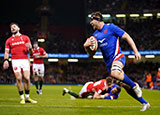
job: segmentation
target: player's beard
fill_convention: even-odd
[[[98,28],[96,24],[93,24],[92,26],[94,30],[97,30]]]
[[[17,31],[12,32],[13,35],[15,35],[19,32]]]
[[[97,26],[94,26],[93,29],[95,30],[99,30]]]
[[[92,25],[92,27],[95,31],[96,30],[96,26],[94,25]]]

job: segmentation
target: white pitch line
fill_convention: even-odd
[[[142,106],[87,106],[89,105],[85,106],[71,106],[57,105],[0,105],[0,107],[11,107],[12,108],[17,107],[21,108],[26,107],[30,108],[28,107],[48,107],[63,108],[97,108],[95,107],[100,108],[138,108]],[[160,106],[151,106],[151,108],[160,108]]]
[[[0,100],[17,100],[17,98],[0,98]]]

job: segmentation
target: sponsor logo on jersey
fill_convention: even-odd
[[[98,42],[103,43],[103,41],[107,38],[105,38],[101,40],[98,40]]]
[[[16,45],[24,44],[26,42],[22,41],[20,42],[16,42],[12,43],[13,46]]]
[[[100,44],[100,47],[107,46],[109,44],[106,42],[102,44]]]
[[[35,53],[32,55],[36,56],[41,54],[40,53]]]
[[[102,40],[98,40],[98,42],[100,43],[100,47],[107,46],[108,43],[107,42],[104,42],[106,38],[103,38]],[[104,42],[104,43],[103,42]]]

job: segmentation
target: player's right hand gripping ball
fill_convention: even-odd
[[[96,51],[98,47],[98,43],[96,38],[93,36],[89,37],[90,41],[91,39],[92,45],[90,47],[90,48],[92,51]]]

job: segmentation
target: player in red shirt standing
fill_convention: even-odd
[[[30,70],[29,61],[27,55],[27,53],[32,51],[32,48],[29,37],[25,35],[20,34],[20,27],[15,23],[11,23],[10,26],[11,31],[12,35],[11,37],[7,39],[5,48],[4,61],[3,65],[3,69],[7,69],[9,66],[8,57],[9,59],[9,50],[11,51],[12,67],[16,78],[16,82],[17,86],[20,96],[21,101],[20,102],[21,104],[25,104],[25,102],[36,103],[38,102],[33,100],[29,97],[30,85]],[[24,77],[24,85],[25,93],[25,97],[24,99],[23,89],[22,78],[22,74]]]
[[[44,65],[43,58],[48,58],[48,56],[45,50],[42,48],[38,46],[38,42],[34,42],[33,47],[34,47],[33,50],[32,54],[33,58],[33,68],[32,66],[33,75],[35,83],[35,84],[37,91],[38,94],[42,94],[43,76],[44,78]],[[38,85],[40,85],[39,89],[38,86]]]

